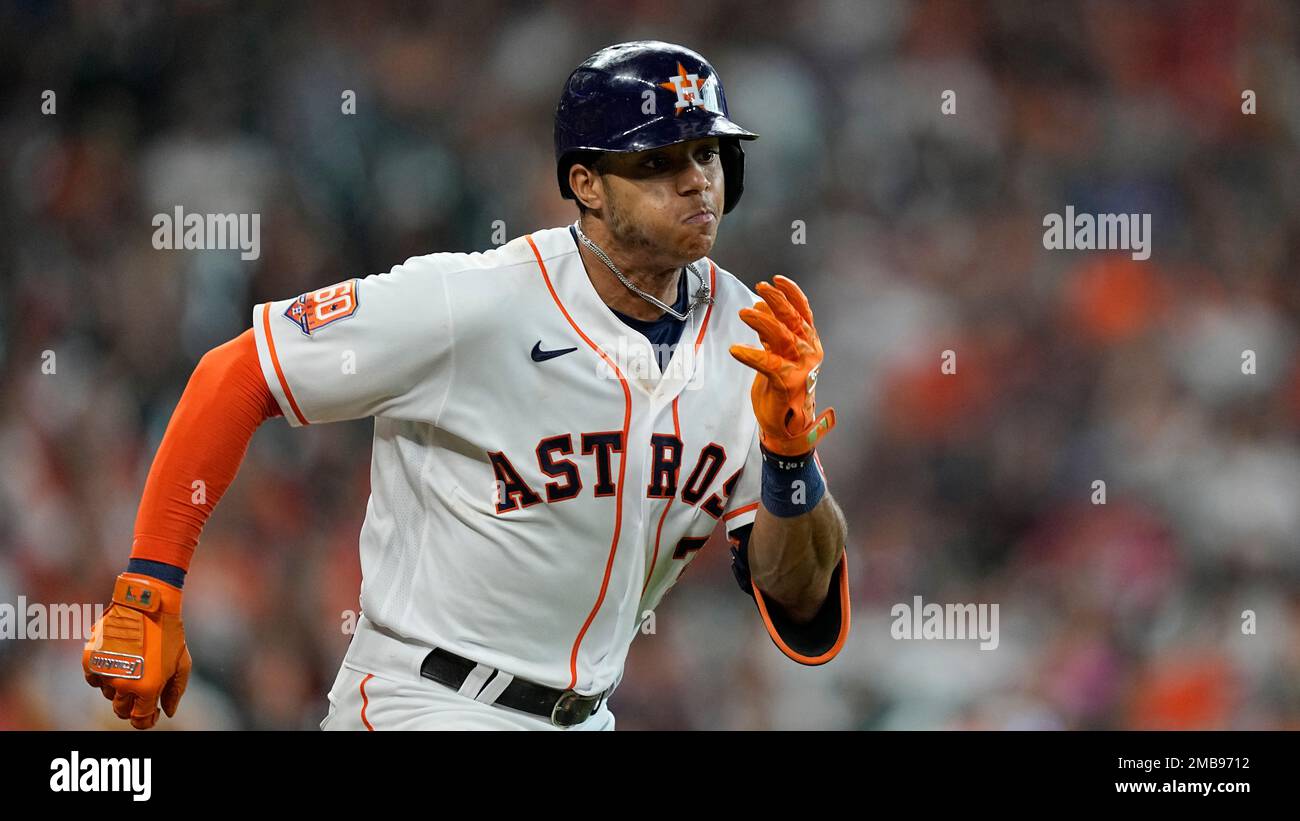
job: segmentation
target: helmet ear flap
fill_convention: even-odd
[[[720,140],[719,148],[725,183],[725,192],[723,210],[724,214],[729,213],[735,206],[743,193],[744,181],[744,153],[739,140],[735,139]]]

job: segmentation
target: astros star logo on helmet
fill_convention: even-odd
[[[658,85],[676,93],[675,114],[680,115],[683,109],[698,107],[721,114],[717,100],[716,83],[712,76],[701,79],[697,73],[688,73],[684,66],[677,62],[678,74]]]

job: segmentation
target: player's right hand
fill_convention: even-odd
[[[117,578],[110,607],[96,624],[83,650],[83,670],[87,683],[97,688],[112,702],[115,714],[139,730],[154,727],[159,717],[158,701],[168,717],[173,717],[187,685],[192,663],[186,644],[181,616],[182,590],[153,577],[123,572]]]
[[[808,454],[835,425],[834,409],[829,408],[817,416],[815,396],[817,377],[824,355],[808,300],[797,283],[778,274],[772,284],[761,282],[755,288],[762,299],[754,307],[739,310],[739,318],[758,333],[762,349],[733,344],[729,350],[734,358],[757,371],[751,390],[751,397],[760,430],[760,442],[771,452],[792,457]]]

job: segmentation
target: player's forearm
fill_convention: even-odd
[[[208,352],[195,370],[171,418],[148,475],[136,519],[131,558],[160,562],[186,571],[204,523],[235,476],[255,429],[267,418],[281,414],[261,375],[251,331],[244,334]]]
[[[801,623],[809,622],[820,610],[828,593],[830,579],[843,551],[847,535],[846,522],[839,508],[828,491],[811,511],[795,516],[787,517],[775,516],[760,504],[750,538],[749,563],[753,581],[768,598],[777,602],[792,619]]]

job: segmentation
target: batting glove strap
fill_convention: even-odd
[[[141,574],[125,572],[116,578],[112,602],[146,613],[159,613],[173,615],[180,615],[183,595],[181,590],[158,579]]]

